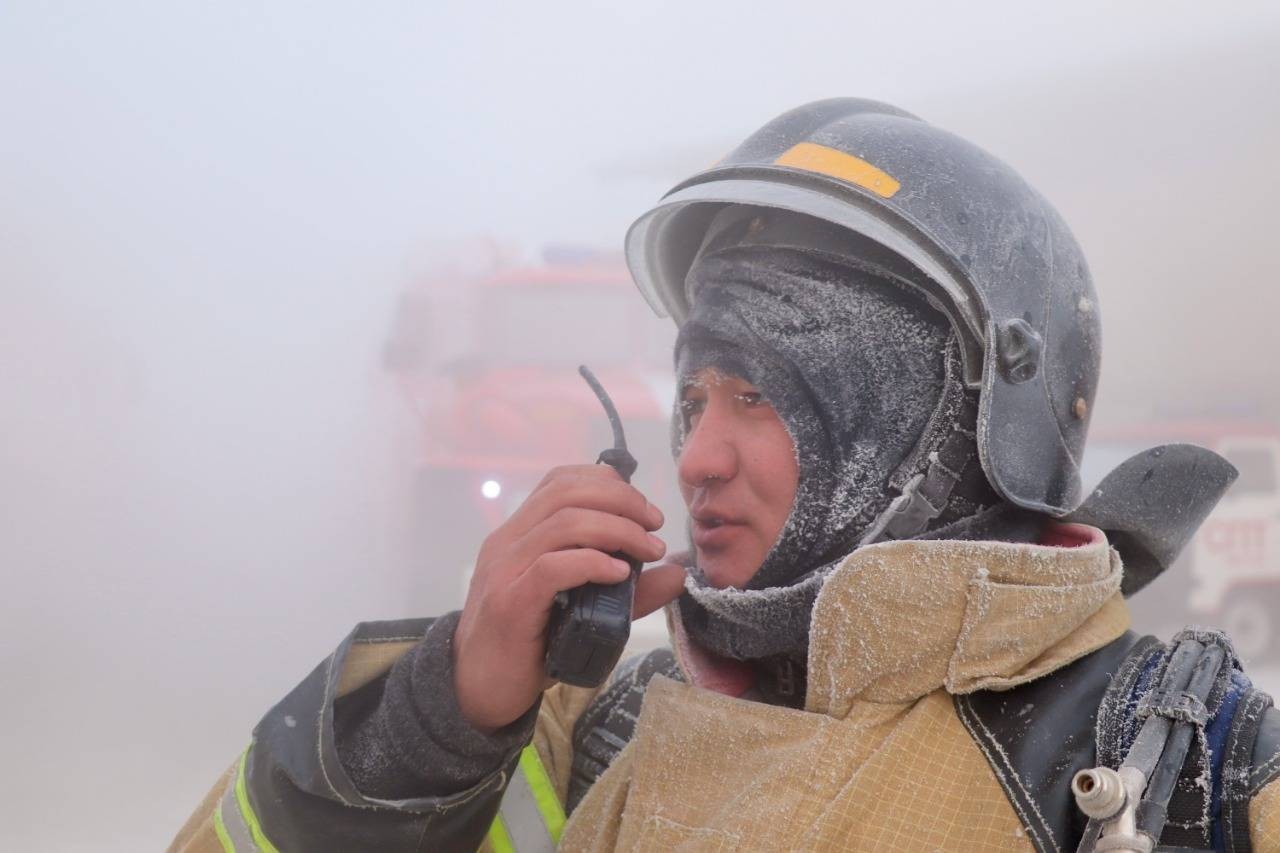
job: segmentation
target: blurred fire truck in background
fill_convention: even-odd
[[[1210,624],[1227,630],[1238,652],[1248,662],[1280,663],[1280,428],[1266,423],[1210,420],[1139,424],[1101,430],[1091,437],[1085,460],[1086,483],[1090,488],[1115,465],[1138,451],[1157,444],[1185,441],[1201,445],[1220,453],[1239,470],[1239,476],[1175,565],[1130,602],[1138,627],[1165,637],[1184,624]]]
[[[517,507],[549,469],[558,465],[593,462],[613,440],[603,408],[576,370],[579,363],[591,366],[612,398],[623,421],[630,450],[640,464],[633,483],[667,514],[666,538],[675,548],[683,512],[671,461],[669,423],[674,387],[670,362],[675,331],[671,323],[654,317],[633,285],[621,256],[568,247],[546,249],[537,263],[520,263],[494,244],[480,240],[466,263],[441,264],[417,276],[400,296],[382,361],[415,416],[413,524],[418,554],[466,583],[482,538]]]

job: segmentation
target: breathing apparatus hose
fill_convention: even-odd
[[[1168,806],[1197,729],[1206,725],[1209,717],[1206,704],[1227,656],[1221,646],[1188,638],[1178,643],[1170,657],[1158,687],[1143,697],[1138,706],[1138,714],[1146,719],[1118,771],[1103,766],[1078,772],[1071,783],[1078,806],[1090,817],[1079,851],[1128,851],[1149,853],[1158,841],[1168,818]]]

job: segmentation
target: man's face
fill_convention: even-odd
[[[794,503],[799,473],[792,437],[770,403],[748,381],[704,368],[682,389],[680,404],[686,433],[677,464],[681,492],[691,517],[691,530],[698,563],[711,586],[742,588],[756,572],[781,533]]]

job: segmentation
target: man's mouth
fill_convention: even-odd
[[[717,514],[708,512],[694,512],[692,518],[692,536],[695,547],[705,550],[713,550],[725,547],[736,536],[746,528],[742,522],[729,519]]]

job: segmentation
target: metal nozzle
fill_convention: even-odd
[[[1072,779],[1071,789],[1078,806],[1088,817],[1100,820],[1107,820],[1118,814],[1124,807],[1127,795],[1124,783],[1117,772],[1107,767],[1080,770]]]

